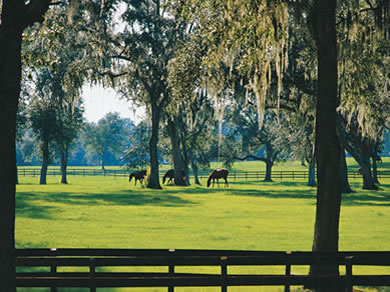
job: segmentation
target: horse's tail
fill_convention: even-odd
[[[211,179],[213,178],[214,174],[216,171],[216,169],[214,169],[210,174],[207,181],[207,187],[209,187],[211,183]]]

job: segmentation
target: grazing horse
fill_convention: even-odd
[[[219,187],[219,179],[222,178],[225,180],[225,186],[229,187],[227,179],[229,171],[226,169],[214,169],[210,174],[207,181],[207,187],[209,187],[211,183],[211,179],[214,187],[215,180],[216,178],[217,182],[217,183]]]
[[[167,185],[169,183],[172,183],[172,181],[174,178],[174,171],[175,170],[171,169],[169,170],[165,173],[163,177],[163,183],[162,181],[163,185],[168,177],[169,180],[167,181]],[[181,172],[183,179],[184,181],[186,177],[185,172],[183,169]]]
[[[138,179],[140,182],[142,186],[142,184],[145,178],[146,174],[146,170],[139,170],[141,171],[136,171],[130,174],[129,177],[129,182],[131,181],[134,176],[135,182],[135,186],[136,184]]]

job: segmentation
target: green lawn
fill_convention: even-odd
[[[296,251],[310,251],[312,246],[316,198],[316,190],[305,186],[306,181],[276,181],[272,183],[265,183],[260,181],[230,180],[230,188],[207,188],[203,185],[186,187],[165,186],[163,190],[159,191],[142,188],[128,183],[127,178],[69,176],[69,185],[60,185],[58,176],[48,176],[48,185],[38,185],[38,177],[25,177],[21,176],[17,187],[16,204],[16,248],[54,247],[59,248],[165,248],[188,249],[222,249]],[[360,180],[353,180],[352,185],[355,193],[344,195],[341,212],[340,239],[340,250],[350,251],[365,250],[390,250],[390,179],[382,180],[381,191],[362,191]],[[255,170],[255,162],[237,164],[236,169],[247,170]],[[297,169],[302,167],[298,164],[276,166],[275,169]],[[269,291],[259,289],[241,291]],[[264,164],[256,162],[258,169]],[[141,289],[135,291],[158,291]]]

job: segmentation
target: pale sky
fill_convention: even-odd
[[[118,112],[122,118],[130,118],[133,122],[138,123],[140,119],[145,113],[144,109],[140,108],[136,108],[131,102],[126,100],[120,99],[113,89],[108,88],[104,88],[100,86],[95,86],[85,85],[83,88],[83,92],[82,97],[84,102],[85,114],[85,118],[90,122],[96,122],[103,117],[106,113],[111,112]]]

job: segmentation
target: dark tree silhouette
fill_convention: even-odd
[[[0,137],[0,179],[0,258],[1,262],[0,269],[0,286],[3,291],[15,291],[14,245],[15,195],[16,169],[15,143],[16,133],[16,116],[20,92],[21,70],[21,50],[22,34],[25,28],[37,21],[42,21],[43,17],[49,6],[50,0],[30,0],[27,5],[24,0],[3,0],[1,6],[0,41]]]

